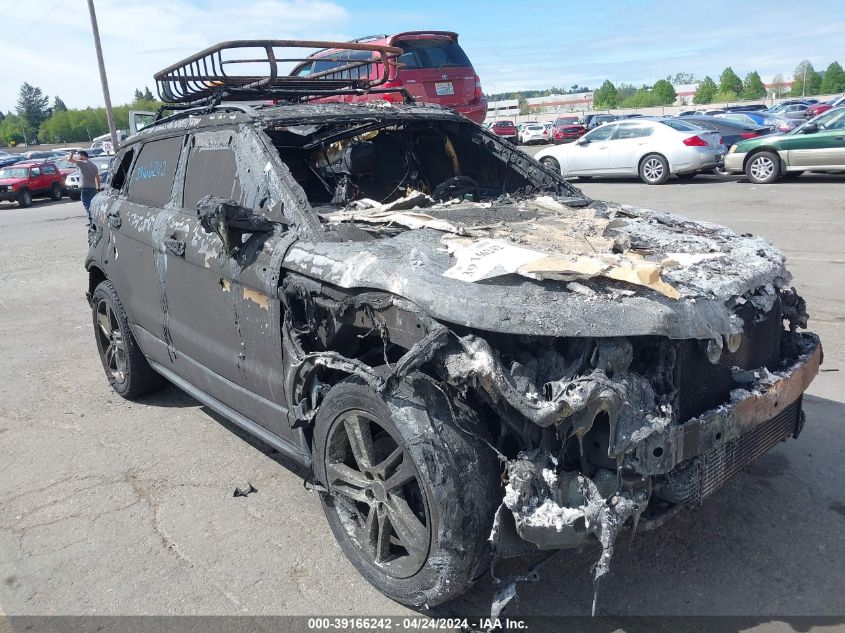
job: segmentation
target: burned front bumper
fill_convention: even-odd
[[[659,525],[661,517],[680,506],[700,503],[740,470],[788,437],[797,437],[803,426],[802,395],[817,374],[822,358],[821,341],[814,335],[789,333],[791,354],[783,358],[781,368],[774,372],[762,369],[751,373],[751,379],[732,392],[729,401],[687,421],[641,432],[624,454],[616,457],[617,471],[600,467],[588,476],[581,472],[560,470],[556,457],[540,451],[524,452],[507,464],[508,480],[504,502],[491,538],[495,551],[504,556],[525,552],[514,544],[520,542],[542,549],[559,549],[577,547],[597,538],[607,550],[624,524],[638,523],[642,516],[646,527]]]

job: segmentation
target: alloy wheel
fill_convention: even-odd
[[[419,571],[425,563],[430,546],[429,513],[418,475],[409,455],[384,426],[370,414],[359,410],[343,412],[334,422],[327,441],[325,461],[328,488],[333,496],[335,508],[348,535],[370,562],[394,578],[406,578]]]
[[[96,316],[97,322],[97,341],[103,364],[110,379],[113,383],[123,384],[126,379],[127,363],[126,348],[116,315],[110,304],[105,300],[100,300],[97,306]]]
[[[751,175],[758,180],[765,180],[771,177],[775,169],[775,163],[767,156],[758,156],[752,160],[750,167]]]
[[[661,179],[664,173],[664,167],[661,161],[656,158],[648,158],[643,165],[643,171],[645,178],[651,182],[655,182]]]

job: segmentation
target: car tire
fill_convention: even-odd
[[[315,420],[313,457],[316,478],[326,489],[321,498],[327,520],[345,555],[368,582],[394,601],[415,607],[438,605],[462,594],[486,571],[490,558],[488,539],[503,494],[497,457],[482,439],[488,436],[487,430],[455,393],[448,396],[440,386],[425,375],[415,373],[404,379],[390,395],[382,396],[353,377],[333,386],[322,403]]]
[[[694,178],[698,175],[698,172],[690,172],[686,173],[679,173],[675,175],[681,180],[690,180]]]
[[[57,183],[53,183],[50,192],[50,197],[53,201],[57,201],[61,200],[62,196],[62,191],[61,186]]]
[[[104,370],[114,391],[124,398],[132,400],[161,389],[166,384],[166,380],[152,369],[139,347],[132,333],[121,302],[110,281],[106,280],[99,284],[92,295],[91,299],[93,323],[97,347]]]
[[[641,160],[639,168],[639,175],[641,180],[645,183],[651,185],[660,185],[665,183],[670,177],[670,172],[668,162],[661,154],[648,154]]]
[[[562,174],[559,162],[554,158],[550,156],[547,156],[540,159],[540,163],[553,171],[558,174]]]
[[[750,181],[755,184],[771,184],[777,181],[781,177],[780,172],[780,159],[778,155],[770,151],[762,151],[754,154],[748,158],[745,168],[745,174]]]
[[[17,199],[18,203],[21,208],[26,208],[31,207],[33,201],[32,196],[30,191],[24,188],[20,193]]]

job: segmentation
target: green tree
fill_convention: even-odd
[[[605,80],[599,89],[594,92],[593,101],[593,106],[598,109],[609,109],[617,107],[618,103],[618,93],[616,88],[610,80]]]
[[[49,114],[48,104],[50,99],[38,88],[26,83],[21,86],[17,103],[17,114],[25,120],[29,130],[36,131],[41,123],[48,118]]]
[[[5,119],[5,115],[1,110],[0,112],[0,122],[1,122]]]
[[[712,103],[727,103],[732,102],[737,100],[738,96],[735,92],[731,91],[726,91],[718,90],[713,96],[711,100]]]
[[[144,95],[142,91],[138,89],[135,89],[134,94],[133,102],[137,102],[142,100],[144,99]]]
[[[742,90],[740,94],[741,98],[750,100],[763,99],[766,95],[766,88],[757,71],[753,71],[745,77],[742,86]]]
[[[809,60],[803,60],[796,68],[793,74],[793,80],[790,93],[793,96],[807,96],[819,94],[822,82],[821,77],[815,70],[812,64]]]
[[[651,93],[654,99],[655,105],[668,105],[673,104],[677,96],[676,92],[672,84],[668,80],[662,79],[656,82],[652,88]]]
[[[733,71],[731,67],[726,67],[720,76],[719,83],[719,91],[723,93],[733,93],[736,95],[742,91],[743,84],[739,76]]]
[[[10,113],[0,123],[0,144],[9,145],[14,145],[22,143],[28,143],[32,137],[31,129],[25,119],[21,116]]]
[[[712,102],[715,94],[718,90],[718,87],[711,77],[707,76],[701,82],[696,90],[693,99],[693,103],[698,104],[708,104]]]
[[[821,94],[831,94],[845,91],[845,72],[838,62],[834,60],[828,67],[825,72],[820,88]]]
[[[659,105],[652,91],[644,87],[639,89],[632,95],[621,102],[620,106],[627,108],[644,108]]]
[[[148,87],[145,87],[144,93],[143,97],[145,101],[154,101],[155,99],[154,95],[152,93]]]
[[[56,96],[53,102],[52,111],[53,113],[62,111],[66,111],[68,109],[62,99]]]

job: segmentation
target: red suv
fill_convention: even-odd
[[[399,47],[405,52],[398,58],[398,69],[392,69],[389,79],[383,88],[403,88],[417,101],[437,104],[451,109],[478,123],[484,122],[488,104],[483,96],[480,80],[466,54],[458,43],[458,33],[442,31],[414,31],[391,35],[380,35],[357,39],[352,42]],[[307,61],[295,67],[290,75],[301,76],[324,72],[356,60],[365,60],[374,56],[371,51],[325,49],[316,53]],[[319,101],[365,101],[379,99],[402,102],[401,93],[388,93],[359,96],[327,97]]]
[[[22,208],[31,206],[33,197],[42,196],[48,196],[54,200],[61,200],[63,191],[63,185],[61,173],[54,163],[50,161],[33,161],[19,163],[0,169],[0,201],[16,201]]]
[[[518,142],[518,131],[512,120],[500,120],[493,123],[490,128],[492,132],[515,144]]]
[[[586,133],[587,129],[580,121],[579,117],[575,116],[558,117],[553,124],[552,136],[554,144],[568,143],[576,140]]]

